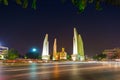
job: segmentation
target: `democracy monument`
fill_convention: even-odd
[[[71,59],[74,61],[84,61],[85,60],[84,51],[83,43],[81,35],[77,33],[77,31],[75,27],[74,29],[73,44],[73,52],[71,56]],[[67,58],[67,53],[66,53],[64,48],[63,47],[61,52],[57,52],[57,40],[55,37],[53,47],[53,53],[52,60],[66,60]],[[49,43],[48,38],[48,34],[46,34],[45,37],[43,44],[42,56],[42,60],[50,60],[49,49]]]
[[[43,43],[42,56],[41,54],[42,60],[48,61],[46,60],[50,60],[50,57],[52,57],[52,60],[67,60],[67,51],[66,53],[65,48],[62,48],[60,53],[59,51],[58,53],[57,48],[57,40],[55,37],[53,47],[53,52],[51,56],[49,53],[49,47],[48,34],[46,34],[44,39]],[[76,61],[84,61],[85,60],[84,51],[83,41],[81,36],[77,31],[75,27],[73,30],[74,34],[73,39],[73,51],[71,56],[71,60]],[[0,46],[0,59],[5,59],[5,58],[7,55],[8,51],[8,47]]]

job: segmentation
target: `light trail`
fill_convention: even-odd
[[[38,67],[39,65],[37,67],[28,68],[24,69],[22,68],[22,69],[13,69],[13,68],[9,68],[9,69],[8,68],[5,69],[5,68],[3,68],[4,71],[21,71],[21,70],[30,70],[30,69],[46,69],[46,68],[53,68],[56,67],[55,65],[58,65],[58,67],[67,67],[67,66],[69,67],[69,66],[73,66],[72,64],[79,64],[82,63],[82,64],[94,64],[95,63],[95,64],[102,64],[102,65],[107,65],[112,67],[120,67],[120,62],[107,62],[107,61],[104,61],[104,62],[97,62],[97,61],[95,61],[93,62],[93,61],[89,61],[89,62],[63,62],[63,63],[45,63],[42,66]],[[55,64],[51,66],[50,64]],[[34,65],[37,65],[37,64],[34,64]],[[60,65],[60,64],[63,64],[63,65]],[[65,63],[66,65],[64,65]],[[69,64],[68,66],[67,64]],[[48,65],[47,67],[46,65]],[[59,64],[59,65],[58,64]],[[29,66],[30,66],[30,65]],[[49,66],[50,65],[50,66]],[[45,66],[45,67],[44,67]]]
[[[25,67],[18,67],[18,69],[14,69],[14,67],[12,68],[2,67],[1,65],[0,70],[1,68],[0,73],[5,72],[5,73],[10,72],[14,72],[18,74],[8,76],[8,75],[1,76],[3,75],[1,73],[0,77],[2,78],[6,78],[10,79],[23,77],[33,75],[37,75],[35,76],[40,75],[44,75],[56,73],[58,74],[59,72],[59,74],[63,72],[67,72],[70,71],[72,72],[76,71],[74,72],[79,71],[92,71],[92,70],[96,71],[94,70],[98,71],[102,69],[105,70],[102,72],[112,71],[112,70],[116,71],[120,71],[119,69],[120,65],[120,62],[109,62],[105,61],[107,62],[73,62],[57,63],[51,63],[53,64],[49,63],[45,63],[41,65],[39,65],[35,63],[32,64],[24,68]],[[87,64],[88,64],[89,67],[85,66],[86,67],[82,66],[81,67],[81,63],[82,65]],[[19,75],[19,71],[28,71],[25,73],[20,73]],[[100,64],[101,65],[96,65],[96,64]],[[43,71],[38,71],[41,70]],[[56,69],[57,67],[57,71]],[[91,66],[92,65],[94,66]],[[51,69],[52,68],[54,69]]]
[[[107,66],[97,66],[97,67],[82,67],[82,68],[61,69],[61,70],[58,70],[57,71],[53,69],[52,71],[42,71],[42,72],[34,72],[35,75],[40,75],[41,74],[45,75],[45,74],[50,74],[50,73],[62,73],[62,72],[67,72],[67,71],[78,71],[78,70],[87,70],[87,71],[90,70],[91,71],[91,70],[95,70],[96,69],[108,68]],[[29,76],[29,75],[34,74],[32,72],[29,72],[29,73],[22,73],[23,74],[11,75],[11,76],[9,76],[9,78],[17,78],[17,77]],[[59,67],[66,67],[66,66],[60,65]],[[55,66],[52,66],[52,67],[55,67]],[[57,67],[58,67],[58,66]],[[14,71],[14,70],[13,70]]]

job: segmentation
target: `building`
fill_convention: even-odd
[[[0,46],[0,59],[5,59],[5,58],[7,55],[8,51],[8,47]]]
[[[113,49],[107,49],[103,51],[103,54],[106,54],[108,60],[109,59],[120,59],[120,48],[115,48]]]

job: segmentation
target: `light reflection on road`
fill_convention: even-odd
[[[34,78],[37,78],[36,71],[37,73],[37,65],[38,64],[34,63],[30,65],[29,71],[30,77],[29,75],[29,80],[34,80]]]
[[[112,63],[114,62],[109,63],[105,62],[101,63],[102,62],[98,63],[99,62],[95,63],[78,63],[74,64],[76,63],[71,64],[73,63],[64,64],[60,63],[62,64],[46,64],[48,63],[41,65],[36,64],[38,63],[33,63],[29,65],[28,65],[25,67],[19,67],[11,66],[13,67],[6,66],[2,66],[1,64],[0,69],[0,80],[10,80],[14,79],[19,80],[51,80],[53,79],[62,80],[66,79],[71,80],[75,80],[74,77],[75,75],[76,80],[80,79],[83,80],[87,80],[87,76],[89,78],[93,78],[94,75],[91,75],[93,74],[98,75],[96,74],[101,74],[101,75],[105,74],[106,76],[106,73],[110,72],[112,75],[112,71],[116,73],[116,72],[120,72],[120,63],[116,62],[118,63]],[[87,75],[86,77],[83,75]],[[118,74],[115,75],[118,76]],[[91,74],[89,73],[93,73]],[[96,80],[95,78],[94,80]]]
[[[55,77],[57,77],[58,79],[59,75],[59,67],[56,63],[54,70],[54,72],[53,72]]]

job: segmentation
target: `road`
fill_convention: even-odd
[[[32,63],[25,65],[19,65],[11,64],[11,67],[10,65],[6,65],[0,64],[0,80],[119,80],[120,78],[120,67],[108,65],[109,64],[95,63],[86,63],[72,62],[69,62],[65,63]]]

